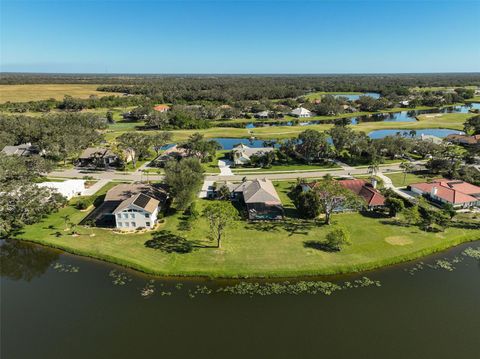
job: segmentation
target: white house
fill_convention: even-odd
[[[304,118],[310,117],[312,116],[312,112],[307,109],[303,108],[304,107],[300,107],[293,110],[292,110],[290,114],[295,117]]]
[[[67,198],[68,200],[75,196],[81,196],[85,190],[85,180],[73,179],[60,182],[45,182],[37,184],[40,187],[44,187],[49,188],[57,192]]]
[[[139,228],[145,228],[149,229],[154,228],[156,222],[159,209],[159,201],[143,193],[139,193],[123,201],[114,211],[116,227],[122,230],[133,230]]]
[[[232,158],[235,165],[244,165],[250,163],[251,160],[251,156],[255,155],[259,155],[263,153],[275,151],[273,147],[251,148],[243,144],[239,144],[233,148],[232,153]]]

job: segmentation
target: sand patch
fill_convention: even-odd
[[[441,114],[427,114],[423,116],[426,118],[431,118],[440,117],[443,115]]]
[[[407,237],[403,236],[388,236],[390,237],[386,237],[385,240],[386,242],[392,245],[401,246],[407,245],[413,243],[413,240]]]

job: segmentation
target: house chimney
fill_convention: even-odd
[[[433,186],[431,190],[431,196],[436,196],[437,194],[438,189],[437,188],[436,186]]]
[[[376,178],[372,177],[371,180],[371,184],[374,189],[376,189],[378,182]]]

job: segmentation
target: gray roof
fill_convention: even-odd
[[[140,193],[146,194],[147,195],[162,202],[168,197],[167,191],[165,186],[160,184],[134,183],[133,184],[129,183],[130,184],[120,184],[114,187],[107,192],[104,201],[123,201],[132,197]]]
[[[270,152],[274,151],[274,148],[272,147],[251,148],[245,145],[241,144],[233,148],[232,152],[239,152],[248,157],[252,156],[252,155],[264,152]]]
[[[112,212],[115,214],[122,211],[132,205],[142,208],[149,213],[153,213],[160,203],[160,201],[142,193],[139,193],[126,199],[118,205],[118,207]]]
[[[252,181],[248,181],[244,182],[238,186],[234,191],[243,193],[243,197],[245,202],[250,204],[255,203],[262,203],[270,205],[282,205],[281,201],[275,189],[273,184],[270,180],[266,179],[256,179]]]
[[[95,156],[101,157],[102,158],[112,156],[116,156],[114,152],[109,149],[105,148],[101,148],[89,147],[83,151],[79,158],[82,159],[89,159]]]
[[[1,152],[7,155],[11,155],[26,156],[32,154],[36,152],[34,148],[31,144],[32,143],[26,143],[15,146],[5,146],[2,150]]]

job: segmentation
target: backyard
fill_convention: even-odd
[[[208,240],[208,224],[201,216],[190,222],[181,212],[168,215],[154,232],[124,234],[105,229],[71,225],[79,222],[89,213],[77,210],[72,204],[51,215],[39,223],[25,227],[18,237],[27,240],[63,249],[69,252],[105,260],[153,274],[164,275],[227,277],[270,277],[343,273],[366,270],[415,258],[447,248],[466,241],[478,239],[480,233],[469,219],[464,223],[459,222],[444,232],[430,233],[422,231],[416,227],[401,226],[391,219],[378,216],[355,213],[333,215],[333,223],[344,227],[351,233],[352,245],[339,252],[330,252],[319,249],[321,243],[333,226],[327,226],[320,222],[299,219],[287,194],[293,182],[276,182],[275,186],[285,207],[287,217],[285,221],[249,223],[239,219],[235,221],[235,225],[229,230],[221,248],[214,248],[214,242]],[[109,184],[100,191],[96,204],[100,203],[102,194],[114,184]],[[197,200],[200,213],[208,200]],[[70,235],[73,228],[79,235]]]

